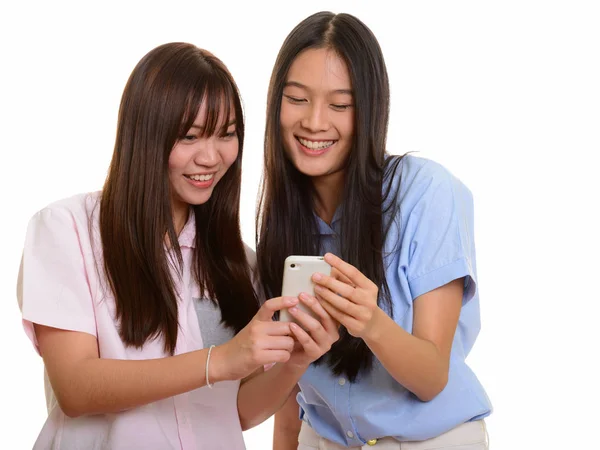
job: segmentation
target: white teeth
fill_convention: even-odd
[[[193,175],[187,176],[191,179],[195,181],[207,181],[212,179],[214,175],[215,174],[207,174],[205,175]]]
[[[318,142],[306,140],[302,138],[298,138],[299,142],[306,147],[312,149],[316,150],[320,149],[324,149],[331,146],[336,141],[318,141]]]

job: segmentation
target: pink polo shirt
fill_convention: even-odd
[[[97,338],[100,358],[135,360],[165,357],[162,339],[149,340],[141,349],[125,346],[118,335],[118,325],[114,318],[115,300],[96,267],[102,267],[102,255],[98,230],[99,192],[75,196],[52,204],[34,215],[28,226],[18,287],[18,298],[22,313],[25,331],[39,353],[33,323],[63,329],[88,333]],[[206,387],[119,413],[86,416],[71,418],[65,415],[58,404],[46,375],[45,382],[49,415],[33,449],[161,449],[180,449],[233,450],[245,448],[237,407],[239,381],[217,382],[212,390]],[[201,330],[197,314],[199,290],[191,275],[192,252],[195,234],[194,218],[192,214],[179,237],[184,264],[183,279],[176,287],[179,297],[179,331],[175,354],[180,354],[210,346],[212,331]],[[229,332],[218,325],[216,331],[222,340]],[[221,314],[217,311],[206,308],[206,313]],[[200,322],[215,324],[218,318]],[[95,239],[90,239],[90,222]]]

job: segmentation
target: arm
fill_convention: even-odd
[[[405,331],[380,309],[378,309],[370,333],[364,336],[364,340],[386,369],[396,380],[423,401],[430,401],[443,390],[447,383],[451,348],[461,308],[463,291],[463,279],[461,278],[420,296],[414,301],[413,334]]]
[[[42,356],[51,384],[61,408],[69,416],[118,412],[186,392],[206,385],[205,372],[207,349],[174,356],[149,360],[121,360],[100,358],[96,336],[95,313],[84,258],[86,243],[80,242],[75,213],[67,209],[48,208],[35,215],[29,224],[17,288],[17,295],[27,326],[26,330]],[[289,325],[271,321],[272,311],[297,304],[298,300],[280,298],[269,300],[269,305],[261,307],[253,320],[230,341],[213,349],[209,366],[209,378],[211,382],[241,379],[265,364],[287,361],[294,347]]]
[[[281,409],[275,415],[273,441],[273,450],[296,450],[298,446],[298,437],[301,426],[301,421],[299,418],[299,406],[296,399],[300,387],[296,386]]]
[[[63,412],[71,418],[86,414],[112,413],[139,406],[186,392],[206,385],[205,367],[208,350],[204,349],[169,357],[145,360],[123,360],[99,358],[97,338],[87,333],[52,328],[36,324],[35,328],[40,351],[53,389]],[[294,345],[293,339],[289,335],[289,324],[267,321],[264,317],[272,317],[272,311],[298,303],[296,299],[285,299],[280,297],[265,303],[253,320],[230,341],[213,349],[209,366],[209,379],[211,383],[242,378],[267,363],[288,361]]]
[[[300,294],[300,300],[315,313],[318,320],[314,318],[297,308],[289,309],[290,313],[296,318],[306,331],[293,322],[288,324],[296,340],[296,344],[289,360],[284,364],[278,364],[268,370],[251,377],[242,383],[238,395],[238,408],[240,421],[244,430],[251,428],[259,424],[275,413],[286,401],[311,362],[317,359],[327,352],[339,337],[338,332],[339,325],[331,318],[315,298],[305,294]]]
[[[293,389],[302,375],[305,369],[292,368],[291,366],[284,364],[277,364],[273,368],[253,377],[247,381],[242,382],[238,396],[238,407],[241,425],[244,431],[253,427],[261,423],[272,415],[282,407],[290,396]]]
[[[336,269],[335,276],[331,277],[323,276],[315,281],[321,286],[315,290],[323,301],[323,306],[337,320],[344,325],[353,336],[361,337],[375,354],[389,373],[401,384],[423,401],[429,401],[442,391],[447,383],[448,377],[450,353],[462,303],[463,291],[463,279],[458,279],[422,295],[415,300],[414,305],[413,334],[408,333],[397,324],[378,307],[377,300],[378,288],[354,267],[329,253],[325,259]]]
[[[166,358],[143,360],[125,360],[103,359],[99,358],[97,341],[95,337],[86,333],[62,330],[35,324],[35,328],[41,353],[51,384],[61,408],[68,417],[75,417],[86,414],[114,413],[186,392],[206,384],[204,369],[207,355],[206,349]],[[209,377],[211,382],[218,381],[215,369],[211,362]]]

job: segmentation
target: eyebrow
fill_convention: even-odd
[[[229,123],[228,122],[224,128],[228,128],[231,126],[236,124],[236,120],[234,119],[232,119]],[[189,128],[192,129],[194,128],[200,130],[204,129],[204,126],[196,125],[198,124],[194,124]]]
[[[311,89],[301,83],[294,81],[288,81],[284,84],[284,88],[287,87],[296,87],[310,91]],[[353,95],[353,91],[350,89],[335,89],[337,90],[332,90],[331,93]]]

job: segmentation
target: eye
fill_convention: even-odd
[[[285,94],[283,94],[284,97],[288,99],[288,101],[289,101],[294,104],[298,104],[305,103],[306,101],[306,99],[296,97]]]
[[[187,135],[186,135],[180,140],[187,142],[192,142],[196,140],[197,138],[197,136],[189,134]]]
[[[235,129],[232,131],[230,131],[223,134],[220,137],[225,140],[229,140],[236,137],[237,136],[237,132]]]
[[[331,104],[332,109],[333,109],[337,111],[345,111],[351,108],[353,106],[350,104]]]

